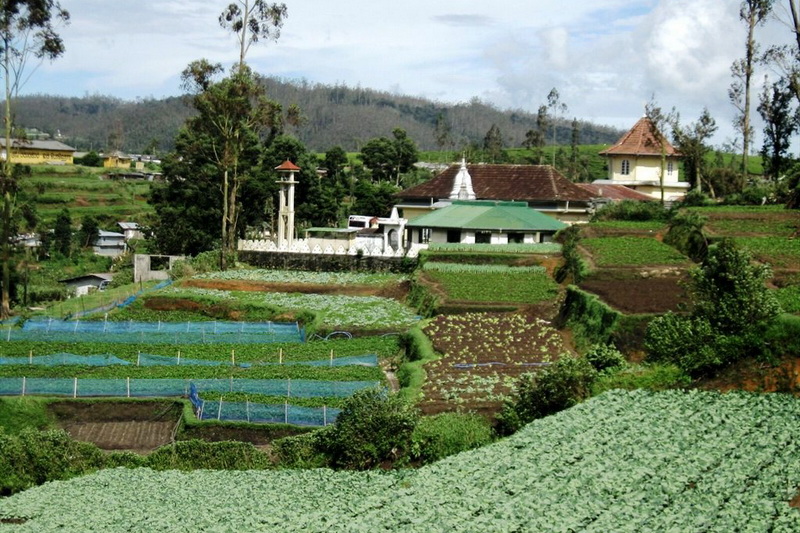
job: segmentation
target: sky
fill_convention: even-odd
[[[645,104],[652,99],[666,111],[676,108],[684,125],[696,121],[706,106],[720,128],[713,141],[716,146],[736,140],[732,124],[735,112],[727,97],[732,62],[744,55],[745,27],[738,17],[740,0],[491,0],[346,0],[286,0],[288,13],[278,42],[258,42],[249,50],[247,61],[257,73],[316,84],[358,86],[455,104],[476,98],[502,109],[520,109],[534,113],[555,87],[567,109],[563,116],[626,129],[643,115]],[[229,67],[239,58],[236,38],[221,28],[216,19],[231,0],[58,0],[71,14],[70,24],[58,28],[67,49],[62,58],[40,65],[20,92],[69,96],[106,95],[128,100],[180,95],[180,72],[193,60],[205,58]],[[783,1],[778,0],[777,16],[758,29],[757,39],[765,43],[792,42]],[[775,79],[776,72],[763,71],[755,75],[754,102],[766,73]]]

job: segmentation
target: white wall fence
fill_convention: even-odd
[[[318,246],[311,247],[305,239],[298,239],[293,242],[291,246],[283,245],[279,246],[270,240],[238,240],[238,249],[242,251],[273,252],[306,254],[353,256],[399,258],[405,257],[416,258],[420,249],[428,248],[426,244],[412,244],[410,248],[395,250],[389,249],[385,250],[380,247],[359,246],[346,248],[342,246],[335,247],[329,246],[322,247]]]

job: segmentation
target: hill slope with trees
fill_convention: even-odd
[[[525,141],[527,132],[537,129],[537,115],[519,110],[500,110],[475,98],[465,103],[451,104],[345,85],[326,85],[272,78],[262,78],[269,97],[288,109],[295,104],[301,111],[304,123],[297,127],[287,125],[285,133],[293,134],[311,150],[321,152],[338,145],[349,151],[358,151],[365,142],[375,137],[389,135],[394,128],[403,128],[422,150],[460,149],[473,144],[482,145],[487,134],[494,126],[500,131],[504,147],[519,147]],[[61,140],[82,151],[122,150],[135,153],[171,151],[179,129],[194,112],[183,97],[149,98],[126,101],[109,96],[91,95],[72,97],[45,95],[31,95],[18,98],[16,110],[18,124],[27,128],[36,128],[53,136],[61,135]],[[614,128],[578,121],[581,135],[580,144],[606,144],[615,142],[622,132]],[[556,144],[569,144],[572,133],[571,118],[557,121]],[[552,134],[547,134],[548,142],[552,142]]]

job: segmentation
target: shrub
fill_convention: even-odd
[[[720,365],[723,361],[720,353],[716,350],[717,336],[710,323],[707,319],[700,317],[690,317],[677,315],[670,312],[651,321],[647,328],[645,336],[645,347],[651,360],[661,362],[672,363],[688,373],[697,374]]]
[[[765,282],[770,276],[770,268],[766,265],[753,264],[749,253],[737,248],[733,242],[727,239],[710,248],[702,267],[692,270],[689,287],[694,308],[691,316],[683,317],[669,313],[652,321],[645,334],[645,346],[651,359],[675,364],[688,373],[702,374],[747,355],[770,355],[770,351],[761,338],[776,320],[781,309],[772,293],[766,287]]]
[[[701,261],[705,260],[708,250],[708,243],[703,230],[706,222],[706,218],[696,213],[690,212],[686,212],[677,214],[671,218],[668,231],[664,237],[664,243],[671,245],[694,261]]]
[[[690,189],[680,201],[678,207],[701,207],[711,205],[715,202],[711,199],[708,195],[701,191],[696,189]]]
[[[443,413],[438,415],[421,418],[412,435],[411,458],[424,463],[430,463],[451,455],[483,446],[490,443],[493,439],[492,428],[485,418],[475,414],[453,413]]]
[[[587,360],[597,371],[601,371],[626,365],[626,359],[618,349],[612,344],[600,344],[594,346],[586,355]]]
[[[348,399],[337,418],[336,423],[319,432],[319,449],[326,455],[331,466],[340,468],[357,469],[368,469],[395,462],[406,454],[410,448],[412,433],[418,421],[418,414],[412,406],[397,395],[391,395],[384,389],[375,387],[358,391]]]
[[[64,430],[51,430],[42,432],[28,428],[15,435],[5,434],[0,427],[0,495],[8,495],[49,481],[69,479],[104,467],[106,463],[106,457],[101,450],[92,444],[74,441]]]
[[[185,441],[180,441],[160,448],[148,456],[144,466],[157,470],[183,470],[206,469],[233,470],[253,470],[270,468],[272,464],[268,456],[249,443],[229,441],[213,442],[194,439]]]
[[[273,455],[276,462],[277,466],[291,468],[318,468],[326,466],[327,461],[325,456],[319,450],[319,433],[326,431],[322,429],[315,432],[311,432],[282,438],[276,440],[271,443]]]
[[[591,218],[591,222],[609,220],[647,221],[654,220],[666,220],[668,217],[668,212],[660,203],[652,201],[643,201],[623,200],[625,201],[611,203],[598,210]]]
[[[707,257],[701,267],[690,272],[691,280],[690,289],[695,310],[693,314],[706,318],[717,331],[724,334],[741,334],[770,322],[780,313],[780,308],[774,295],[764,284],[771,276],[771,270],[768,265],[754,264],[751,256],[747,251],[739,249],[733,241],[725,239],[710,249]]]
[[[173,263],[173,266],[170,271],[170,275],[172,278],[177,280],[192,277],[196,273],[193,267],[192,268],[191,260],[178,260]]]
[[[691,384],[691,377],[674,364],[641,364],[639,365],[627,365],[612,371],[601,373],[593,385],[591,394],[595,396],[614,389],[626,389],[630,390],[643,389],[657,391],[676,388],[682,388]]]
[[[573,225],[566,228],[558,233],[556,238],[562,245],[562,250],[563,264],[556,268],[554,272],[554,278],[556,282],[562,283],[568,280],[572,283],[576,284],[581,282],[586,276],[588,268],[582,258],[578,249],[578,243],[580,239],[580,229],[577,225]]]
[[[585,358],[573,357],[564,357],[535,374],[523,374],[517,383],[514,398],[506,403],[498,418],[498,431],[505,435],[515,432],[523,425],[537,419],[550,415],[573,406],[589,396],[591,386],[597,376],[597,372]]]

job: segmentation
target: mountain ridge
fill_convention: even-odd
[[[269,77],[262,79],[269,97],[281,104],[285,109],[294,104],[300,107],[305,122],[297,128],[287,126],[287,132],[297,137],[312,150],[322,152],[339,145],[347,151],[358,151],[365,142],[375,137],[390,136],[393,129],[402,127],[417,144],[420,150],[457,150],[471,144],[481,146],[485,135],[494,124],[499,128],[506,148],[521,146],[527,131],[536,129],[536,115],[522,110],[501,110],[476,98],[464,103],[453,104],[341,84],[334,85],[312,84],[304,80],[291,80]],[[185,97],[146,98],[129,101],[97,94],[75,97],[36,94],[19,97],[15,103],[15,120],[19,126],[38,129],[82,151],[122,151],[141,153],[153,148],[160,153],[172,150],[178,130],[194,112]],[[579,120],[580,144],[612,144],[623,132],[618,129]],[[570,144],[572,119],[557,119],[556,144]],[[449,139],[437,142],[436,122],[446,123],[449,129]],[[548,144],[553,139],[548,129]]]

